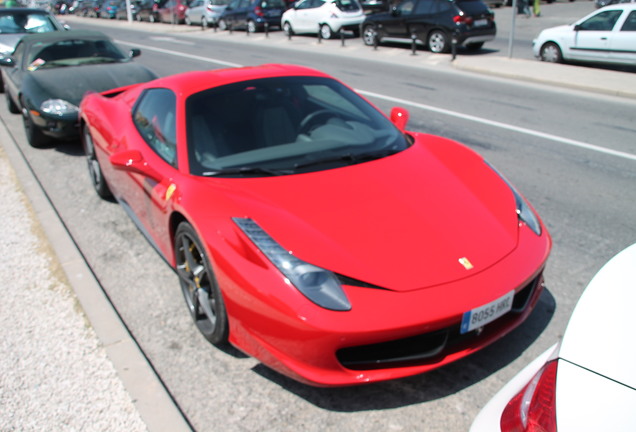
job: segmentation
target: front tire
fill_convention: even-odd
[[[449,43],[447,35],[443,31],[439,30],[433,30],[429,35],[427,40],[427,44],[430,51],[434,53],[444,53],[449,51]]]
[[[540,51],[540,57],[542,61],[556,63],[561,63],[563,60],[562,53],[558,45],[554,43],[550,42],[543,45]]]
[[[221,344],[227,341],[229,332],[227,315],[221,291],[219,288],[206,253],[192,226],[186,222],[181,222],[177,229],[174,242],[175,246],[176,268],[179,278],[182,291],[189,311],[197,327],[207,340],[214,344]]]
[[[112,194],[105,179],[99,162],[97,158],[93,141],[89,131],[88,126],[85,125],[83,129],[82,140],[87,162],[89,174],[94,188],[99,197],[106,199],[112,197]]]
[[[44,147],[49,144],[50,138],[44,134],[41,130],[33,121],[30,116],[23,99],[22,102],[22,110],[23,124],[25,132],[29,145],[35,148],[40,148]]]
[[[225,19],[220,19],[218,22],[218,29],[222,31],[226,31],[228,29],[228,25]]]
[[[247,31],[250,33],[256,33],[258,29],[256,24],[253,20],[249,20],[247,23]]]
[[[289,37],[294,35],[293,29],[291,25],[288,21],[284,21],[286,22],[283,25],[283,30],[285,35]]]
[[[320,34],[322,39],[331,39],[333,35],[333,31],[332,30],[328,24],[322,24],[320,27]]]
[[[7,107],[8,111],[13,114],[17,114],[21,112],[19,108],[15,103],[8,92],[5,93]]]

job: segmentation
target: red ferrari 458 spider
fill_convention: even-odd
[[[441,137],[407,131],[408,112],[394,107],[389,118],[346,85],[319,71],[287,64],[185,73],[85,97],[80,110],[81,130],[91,178],[99,196],[115,196],[154,246],[176,270],[188,309],[202,335],[216,345],[227,341],[272,368],[299,381],[318,386],[342,386],[397,378],[425,372],[466,356],[505,335],[528,317],[543,290],[542,273],[552,244],[539,217],[521,195],[496,169],[467,147]]]

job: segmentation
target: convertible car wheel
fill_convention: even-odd
[[[87,127],[85,127],[83,133],[83,143],[90,177],[96,193],[102,198],[110,198],[112,194],[104,177],[98,160],[96,156],[93,140]]]
[[[22,113],[24,128],[28,143],[34,148],[38,148],[46,146],[50,142],[50,138],[45,135],[34,123],[30,116],[26,107],[23,100],[22,107]]]
[[[7,108],[9,112],[15,114],[20,113],[20,109],[19,108],[12,99],[8,92],[5,93],[6,98]]]
[[[221,292],[218,286],[210,264],[202,245],[190,224],[183,222],[178,226],[175,237],[176,267],[186,304],[197,327],[206,338],[214,344],[219,344],[227,341],[228,333],[228,322],[224,303]]]

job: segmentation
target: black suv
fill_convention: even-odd
[[[451,51],[451,40],[455,35],[457,46],[462,45],[469,49],[477,50],[481,48],[486,41],[494,40],[496,33],[496,25],[494,19],[494,14],[482,0],[403,0],[388,12],[369,15],[361,25],[361,34],[366,45],[373,45],[383,42],[398,42],[411,43],[414,37],[417,43],[426,45],[431,52],[438,53]]]

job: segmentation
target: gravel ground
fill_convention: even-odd
[[[2,224],[5,228],[0,236],[0,253],[3,261],[0,267],[0,385],[0,431],[146,431],[146,427],[82,310],[39,226],[27,199],[23,194],[4,150],[0,146],[0,187]]]

